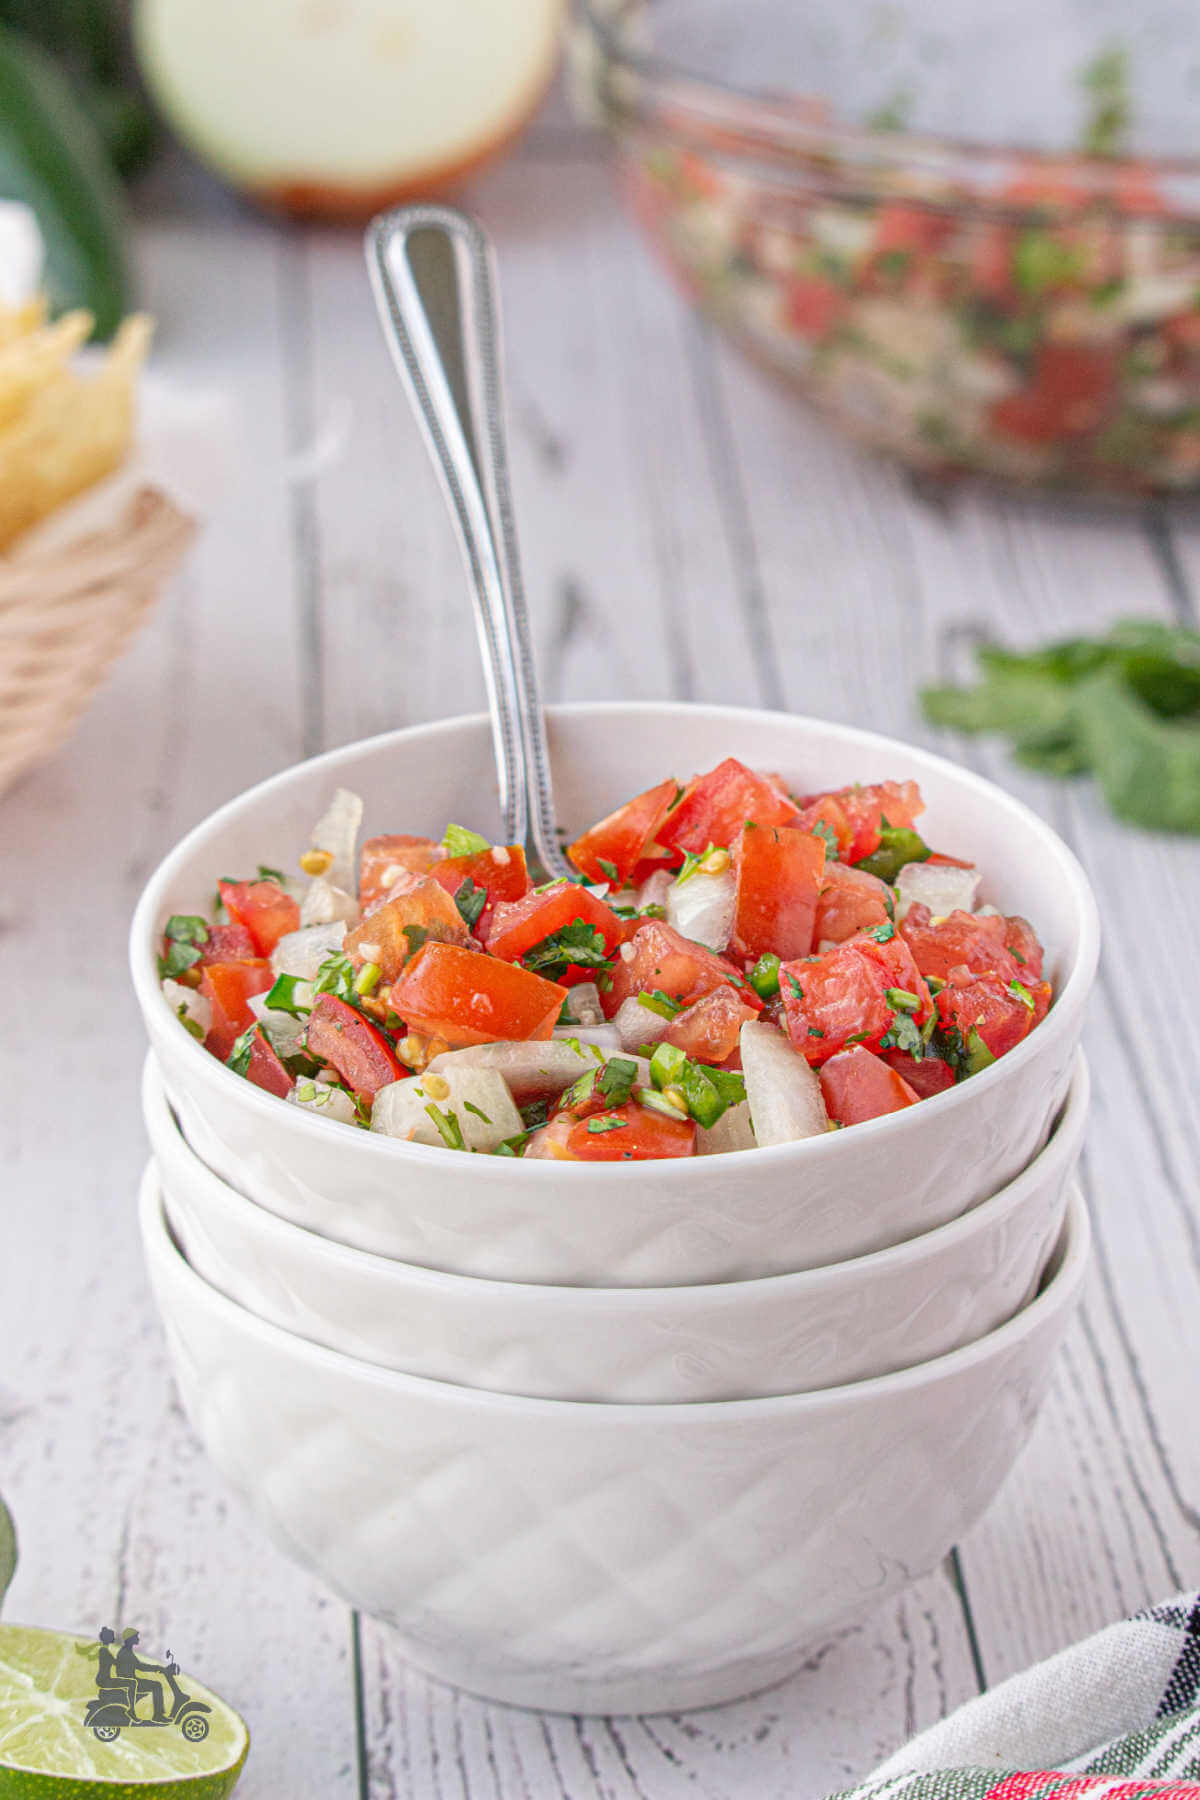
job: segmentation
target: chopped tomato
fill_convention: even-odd
[[[753,771],[734,758],[728,758],[711,771],[694,778],[657,833],[658,842],[678,852],[702,853],[708,846],[730,847],[748,819],[766,827],[795,824],[797,809],[769,778]]]
[[[691,1155],[695,1152],[696,1126],[692,1120],[676,1120],[632,1100],[625,1105],[592,1115],[575,1123],[565,1140],[567,1157],[579,1160],[625,1161],[655,1160]]]
[[[955,228],[953,218],[907,202],[885,202],[878,210],[872,241],[872,252],[877,255],[897,250],[935,251]]]
[[[652,920],[640,926],[628,943],[622,947],[613,965],[610,990],[600,993],[606,1015],[611,1018],[624,1000],[643,991],[659,990],[685,1007],[717,987],[732,983],[740,1000],[757,1012],[762,1003],[730,962],[684,936],[663,921]]]
[[[895,827],[911,827],[924,808],[918,785],[910,781],[900,783],[890,782],[858,785],[811,796],[801,802],[801,816],[796,822],[801,830],[813,831],[820,822],[828,826],[836,835],[841,860],[855,864],[879,848],[883,822]]]
[[[569,848],[568,855],[584,876],[592,882],[611,881],[619,886],[630,880],[666,817],[678,790],[674,779],[668,779],[633,799],[582,834]]]
[[[417,952],[391,990],[392,1005],[413,1031],[442,1037],[451,1047],[506,1040],[549,1040],[568,990],[518,965],[456,945],[430,941]]]
[[[955,1086],[956,1078],[951,1066],[937,1055],[927,1054],[919,1060],[897,1048],[891,1047],[880,1052],[883,1060],[902,1077],[919,1098],[925,1099]]]
[[[849,300],[846,291],[831,280],[814,276],[794,276],[787,281],[783,294],[783,311],[789,329],[800,337],[814,341],[823,338],[839,320],[848,308]]]
[[[263,879],[255,882],[234,882],[219,880],[218,889],[231,921],[244,927],[251,937],[256,955],[268,957],[282,936],[300,928],[300,911],[298,903],[272,880]]]
[[[842,1125],[851,1125],[903,1109],[917,1102],[920,1097],[895,1069],[860,1044],[835,1054],[820,1070],[820,1085],[829,1116]]]
[[[404,872],[427,874],[445,855],[444,849],[431,838],[404,834],[376,836],[364,842],[360,853],[359,900],[364,908],[382,896]]]
[[[348,1087],[368,1102],[373,1102],[378,1089],[404,1077],[409,1071],[399,1062],[385,1034],[347,1002],[331,994],[317,995],[309,1019],[305,1041],[309,1054],[332,1066]]]
[[[813,1066],[822,1064],[853,1040],[875,1051],[895,1027],[898,1014],[905,1013],[921,1025],[933,1016],[933,1002],[906,942],[896,934],[883,943],[870,934],[850,940],[813,958],[783,964],[779,975],[788,1031],[795,1045]],[[896,1006],[888,997],[889,991],[914,996],[917,1004]]]
[[[612,955],[627,936],[626,925],[604,902],[584,888],[570,883],[563,883],[539,893],[531,892],[522,899],[498,905],[491,916],[486,941],[489,954],[511,961],[518,960],[545,939],[577,921],[594,928],[602,937],[606,955]],[[560,979],[567,987],[581,980],[595,980],[597,967],[570,965]]]
[[[943,1026],[956,1028],[966,1043],[972,1031],[976,1032],[994,1057],[1000,1057],[1016,1046],[1044,1016],[1048,1008],[1051,992],[1047,983],[1020,983],[1026,990],[1026,999],[1009,980],[995,973],[985,973],[969,978],[959,978],[949,983],[937,996],[937,1010]]]
[[[518,901],[529,893],[531,887],[523,847],[513,846],[492,846],[487,850],[464,856],[446,858],[434,864],[429,873],[453,898],[466,880],[487,893],[487,902],[476,928],[477,932],[486,942],[486,929],[479,929],[490,916],[492,908],[499,903]]]
[[[1008,922],[1000,915],[978,915],[956,910],[934,925],[928,906],[918,903],[910,907],[900,929],[922,974],[946,980],[953,970],[963,968],[974,973],[997,972],[1007,981],[1022,977],[1021,966],[1011,954],[1006,943]]]
[[[211,1003],[212,1019],[204,1046],[223,1061],[227,1058],[235,1041],[255,1020],[248,999],[271,988],[274,979],[269,961],[263,958],[208,964],[202,968],[199,992]]]
[[[374,963],[379,966],[383,983],[394,982],[406,962],[427,939],[465,944],[471,933],[449,893],[430,876],[405,873],[389,890],[389,897],[345,936],[344,951],[360,964]]]
[[[736,904],[731,945],[739,956],[754,960],[769,950],[786,960],[807,955],[812,946],[814,922],[825,859],[825,844],[820,838],[794,828],[762,826],[749,819],[733,844],[733,864],[736,880]]]
[[[253,959],[258,955],[252,937],[244,925],[236,924],[217,924],[209,926],[208,940],[201,948],[201,963],[224,962]]]
[[[741,1024],[757,1016],[755,1009],[742,1001],[733,986],[721,985],[700,997],[673,1019],[665,1035],[665,1041],[683,1050],[690,1059],[710,1064],[724,1063],[737,1051]]]
[[[255,1030],[251,1043],[250,1061],[245,1073],[245,1078],[258,1087],[281,1098],[287,1098],[293,1080],[260,1026]]]
[[[859,933],[887,923],[891,916],[888,886],[878,877],[847,864],[832,862],[825,869],[814,920],[813,941],[817,947],[842,942]]]
[[[1101,423],[1115,395],[1119,377],[1117,353],[1109,349],[1050,340],[1039,347],[1034,356],[1031,386],[993,403],[989,415],[992,426],[1007,435],[1036,445],[1087,434]]]
[[[1005,944],[1010,953],[1023,968],[1022,980],[1039,982],[1043,974],[1044,951],[1030,923],[1019,914],[1005,918]]]

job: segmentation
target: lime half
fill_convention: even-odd
[[[186,1674],[176,1680],[188,1699],[203,1702],[211,1711],[191,1715],[209,1726],[204,1737],[188,1736],[179,1725],[125,1727],[110,1741],[102,1743],[84,1723],[88,1702],[96,1699],[96,1641],[40,1629],[0,1624],[0,1800],[208,1800],[223,1800],[232,1792],[248,1752],[249,1736],[244,1720],[215,1695]],[[150,1712],[145,1699],[138,1712]]]

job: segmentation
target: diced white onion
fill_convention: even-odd
[[[265,993],[249,997],[248,1004],[278,1055],[282,1057],[292,1056],[303,1048],[301,1040],[308,1021],[268,1007]],[[311,990],[306,994],[296,993],[295,997],[300,1004],[310,1004],[313,997]]]
[[[902,866],[897,879],[897,919],[902,920],[912,905],[919,903],[927,906],[934,915],[944,916],[957,909],[969,912],[973,910],[981,879],[977,869],[962,869],[950,864],[932,864],[928,862],[912,862]]]
[[[635,1049],[642,1044],[657,1044],[665,1035],[672,1021],[650,1007],[643,1006],[635,995],[623,1001],[610,1023],[624,1049]]]
[[[740,1050],[748,1101],[756,1142],[761,1147],[796,1141],[824,1133],[829,1125],[817,1075],[785,1036],[772,1025],[752,1020],[741,1027]]]
[[[684,880],[673,883],[668,892],[666,902],[668,922],[684,936],[719,954],[727,948],[732,930],[736,903],[736,881],[731,869],[721,874],[693,873]]]
[[[564,1041],[553,1039],[549,1041],[507,1041],[480,1045],[442,1052],[431,1060],[425,1072],[444,1075],[448,1078],[465,1070],[483,1069],[501,1075],[519,1102],[558,1095],[581,1075],[598,1066],[603,1057],[586,1050],[581,1054]]]
[[[636,891],[632,904],[640,911],[652,905],[666,906],[667,896],[675,882],[671,872],[665,868],[655,871],[643,881]]]
[[[329,924],[315,925],[286,934],[280,938],[271,956],[271,967],[276,976],[286,974],[312,980],[316,978],[321,964],[329,957],[341,951],[346,933],[345,921],[336,921]]]
[[[330,853],[334,859],[323,873],[330,885],[351,892],[357,891],[356,847],[364,810],[362,799],[349,790],[338,788],[325,812],[314,827],[312,835],[312,848]]]
[[[748,1102],[743,1101],[728,1108],[711,1128],[697,1130],[697,1153],[702,1155],[750,1150],[756,1148],[756,1139],[751,1120]]]
[[[439,1058],[438,1081],[432,1094],[426,1085],[433,1065],[423,1073],[383,1087],[377,1093],[373,1104],[371,1130],[412,1142],[447,1147],[431,1105],[447,1120],[456,1120],[467,1150],[489,1152],[524,1130],[524,1124],[504,1077],[492,1067],[445,1067],[445,1058]]]
[[[555,1027],[553,1037],[555,1041],[575,1041],[598,1050],[602,1055],[621,1054],[625,1047],[613,1025],[605,1021],[592,1025],[582,1025],[569,1022]],[[639,1042],[649,1041],[642,1037]]]
[[[307,888],[300,902],[300,927],[329,924],[340,921],[352,926],[358,923],[360,912],[359,902],[352,894],[334,885],[324,877],[316,877]]]
[[[604,1018],[598,987],[593,982],[582,982],[570,988],[567,1002],[568,1018],[573,1025],[590,1026],[603,1024]]]
[[[356,1126],[359,1122],[353,1099],[345,1089],[313,1079],[302,1078],[295,1085],[288,1096],[290,1102],[347,1125]]]
[[[206,1037],[211,1027],[212,1019],[212,1009],[210,1000],[198,991],[168,977],[162,981],[162,991],[173,1013],[179,1016],[182,1008],[183,1016],[194,1023]]]

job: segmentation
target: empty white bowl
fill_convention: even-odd
[[[659,1288],[582,1288],[524,1285],[449,1275],[346,1248],[280,1219],[241,1195],[209,1170],[187,1145],[172,1115],[152,1056],[143,1075],[143,1105],[169,1223],[191,1266],[213,1287],[260,1317],[316,1344],[407,1374],[512,1394],[578,1401],[661,1403],[730,1400],[802,1392],[871,1377],[937,1357],[994,1329],[1029,1300],[1058,1237],[1086,1123],[1089,1079],[1080,1053],[1066,1106],[1046,1147],[1014,1182],[954,1221],[896,1247],[821,1269],[728,1284]]]
[[[918,779],[929,807],[922,826],[936,845],[977,861],[985,872],[984,898],[1031,919],[1045,945],[1056,998],[1047,1019],[1018,1047],[974,1079],[906,1111],[808,1141],[740,1154],[627,1165],[469,1157],[343,1127],[267,1095],[220,1064],[183,1030],[160,992],[154,960],[167,916],[207,910],[215,879],[266,864],[290,867],[336,784],[365,796],[367,829],[442,832],[448,818],[498,833],[490,727],[482,716],[399,731],[330,753],[266,781],[212,815],[171,852],[147,884],[133,922],[131,952],[135,989],[171,1100],[198,1155],[221,1175],[272,1211],[339,1241],[428,1268],[515,1281],[628,1286],[716,1282],[790,1272],[883,1248],[940,1225],[1013,1178],[1040,1148],[1065,1096],[1097,956],[1099,931],[1089,886],[1073,855],[1042,821],[998,788],[939,758],[888,739],[826,722],[724,707],[604,704],[551,709],[549,732],[560,818],[579,828],[671,770],[686,776],[733,753],[752,766],[781,770],[797,791],[890,777]]]
[[[169,1236],[152,1171],[143,1182],[139,1212],[149,1269],[184,1405],[216,1465],[248,1499],[276,1543],[351,1603],[395,1627],[403,1654],[428,1673],[495,1700],[570,1712],[649,1712],[718,1703],[786,1677],[821,1636],[870,1610],[933,1566],[985,1509],[1027,1437],[1083,1280],[1090,1242],[1085,1208],[1077,1195],[1042,1292],[1008,1324],[948,1356],[880,1378],[813,1394],[711,1404],[621,1406],[511,1397],[390,1372],[308,1343],[238,1307],[194,1274]]]

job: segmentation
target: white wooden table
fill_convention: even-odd
[[[17,1514],[24,1556],[5,1616],[84,1629],[132,1621],[244,1710],[254,1733],[245,1800],[443,1797],[447,1800],[678,1800],[815,1796],[849,1782],[909,1733],[989,1683],[1135,1607],[1199,1580],[1200,1118],[1196,1081],[1198,847],[1118,829],[1086,790],[1029,778],[991,748],[940,741],[1023,796],[1073,843],[1098,885],[1107,937],[1088,1038],[1096,1090],[1085,1177],[1097,1233],[1096,1271],[1033,1443],[986,1518],[940,1569],[864,1626],[822,1645],[801,1677],[755,1700],[702,1714],[610,1723],[520,1714],[457,1695],[406,1671],[380,1628],[354,1616],[277,1554],[206,1462],[179,1409],[139,1261],[132,1202],[146,1150],[136,1104],[143,1038],[125,973],[125,924],[157,856],[217,802],[302,755],[372,731],[482,706],[482,683],[451,529],[375,326],[356,234],[292,233],[168,183],[146,213],[140,245],[166,373],[235,394],[242,451],[183,580],[118,670],[72,744],[0,803],[6,1090],[0,1254],[0,1484]],[[545,683],[551,697],[671,697],[785,706],[934,742],[913,709],[917,682],[960,667],[966,625],[1029,640],[1131,613],[1189,618],[1200,573],[1200,528],[1185,515],[1064,509],[964,492],[931,499],[848,447],[705,332],[668,287],[620,212],[598,148],[550,121],[468,195],[499,240],[505,306],[515,487]]]

